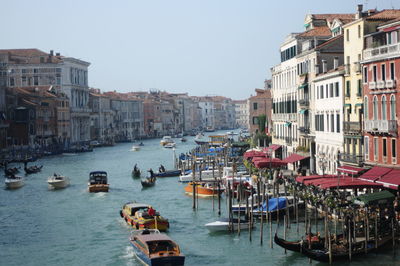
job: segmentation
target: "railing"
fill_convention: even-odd
[[[373,133],[385,133],[396,134],[397,132],[397,120],[366,120],[365,123],[364,128],[365,126],[365,131]]]
[[[385,81],[381,80],[382,81],[377,81],[376,86],[377,89],[384,89],[385,87]]]
[[[376,82],[370,82],[368,83],[369,89],[374,90],[372,89],[376,89]]]
[[[364,60],[377,59],[382,57],[386,58],[390,56],[400,55],[400,43],[396,43],[396,44],[385,45],[375,48],[364,49],[363,56]]]
[[[285,137],[284,139],[287,145],[291,145],[292,143],[292,138],[290,137]]]
[[[344,153],[340,153],[339,156],[339,161],[341,161],[356,164],[360,166],[362,165],[363,161],[363,156],[361,155],[352,154]]]
[[[295,113],[280,113],[276,114],[272,114],[272,120],[277,121],[281,120],[282,121],[296,121],[297,119],[297,114]]]
[[[309,134],[310,132],[310,128],[308,127],[299,127],[299,129],[300,133],[305,134]]]
[[[348,134],[350,133],[357,134],[361,133],[361,127],[359,122],[348,122],[348,121],[343,123],[343,131]]]
[[[396,87],[396,83],[395,80],[386,80],[385,84],[386,88],[387,88],[391,89],[389,88],[394,88]]]
[[[309,100],[307,99],[300,99],[298,102],[300,106],[307,107],[309,106]]]

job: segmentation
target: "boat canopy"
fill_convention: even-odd
[[[376,204],[381,204],[392,203],[395,197],[392,193],[386,190],[385,190],[378,192],[374,193],[361,195],[354,199],[354,203],[362,206]]]
[[[99,176],[107,176],[107,172],[103,171],[92,171],[94,172],[90,172],[90,176],[94,175]]]
[[[277,198],[272,198],[268,200],[268,212],[275,211],[279,209],[284,209],[286,206],[286,198],[284,197],[281,197]],[[267,205],[266,201],[265,201],[262,206],[262,210],[260,211],[267,211]]]

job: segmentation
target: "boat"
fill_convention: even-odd
[[[136,145],[133,145],[131,149],[131,151],[139,151],[140,150],[140,146]]]
[[[138,168],[136,164],[135,163],[134,169],[132,171],[132,177],[135,178],[140,178],[141,174],[141,172],[139,168]]]
[[[156,179],[154,178],[147,178],[145,179],[141,179],[141,183],[143,188],[150,187],[154,186],[156,182]]]
[[[199,134],[198,133],[194,139],[195,143],[199,145],[208,144],[208,140],[206,140],[204,139],[204,135],[200,133]]]
[[[274,241],[275,243],[285,249],[296,252],[302,252],[302,249],[309,246],[307,236],[305,240],[292,241],[288,241],[284,239],[278,237],[276,233],[275,232]],[[311,248],[314,249],[319,249],[324,248],[324,246],[325,238],[320,238],[315,235],[311,237]]]
[[[197,195],[205,197],[211,196],[215,196],[222,193],[224,190],[224,188],[219,188],[219,189],[212,186],[211,184],[202,182],[195,182],[195,191]],[[187,186],[184,189],[186,194],[193,194],[193,182],[189,182]]]
[[[234,230],[238,230],[239,226],[241,230],[248,229],[250,224],[251,223],[247,220],[240,220],[240,224],[238,219],[236,218],[232,219],[231,223],[229,222],[229,218],[223,218],[213,222],[205,224],[205,227],[211,232],[225,231],[229,231],[231,225],[233,231]]]
[[[169,220],[163,217],[149,205],[142,203],[131,202],[124,204],[120,212],[120,216],[126,221],[126,223],[136,229],[157,229],[161,231],[166,231],[169,227]]]
[[[7,176],[5,179],[5,185],[7,189],[16,189],[21,187],[24,186],[24,181],[23,177],[14,175],[10,175],[12,176]]]
[[[268,203],[268,207],[265,200],[262,205],[261,208],[256,208],[252,211],[254,216],[259,216],[263,215],[265,216],[270,213],[272,214],[270,215],[277,215],[279,211],[282,215],[285,213],[286,209],[291,208],[295,205],[293,204],[294,200],[294,197],[292,196],[284,196],[286,197],[281,197],[269,198]]]
[[[55,189],[59,189],[67,187],[70,183],[69,178],[58,174],[54,173],[54,175],[48,177],[48,181],[49,187]]]
[[[169,148],[170,149],[175,148],[176,144],[174,143],[168,143],[163,146],[165,148]]]
[[[148,229],[146,228],[142,230],[133,230],[131,234],[131,239],[134,236],[138,235],[155,234],[161,234],[161,232],[157,229]]]
[[[186,142],[187,140],[187,139],[183,137],[179,140],[182,142]]]
[[[139,146],[144,146],[144,144],[145,143],[141,142],[140,141]]]
[[[181,252],[179,247],[170,237],[165,234],[141,234],[137,235],[130,236],[130,242],[134,250],[136,258],[144,264],[147,265],[184,265],[185,257]]]
[[[89,179],[88,188],[89,192],[108,192],[109,188],[109,184],[107,182],[107,172],[103,171],[94,171],[89,173]]]
[[[385,237],[379,238],[376,245],[374,238],[368,240],[366,248],[365,245],[365,240],[360,241],[352,243],[352,247],[351,256],[352,258],[360,256],[364,256],[368,253],[374,250],[377,250],[387,244],[392,242],[392,236],[383,236]],[[325,262],[330,262],[329,255],[329,250],[326,248],[312,249],[314,248],[308,248],[308,246],[303,246],[301,252],[308,257],[314,260]],[[331,256],[332,262],[349,260],[349,250],[348,246],[342,243],[337,244],[333,242],[332,247]]]
[[[152,174],[156,177],[172,177],[179,176],[181,174],[181,170],[165,170],[165,171]]]
[[[24,165],[24,170],[26,174],[31,174],[40,172],[43,166],[44,165],[38,166],[36,166],[36,165],[28,167],[27,164],[27,162],[25,162]]]
[[[211,170],[202,170],[201,177],[201,178],[204,182],[205,180],[209,181],[213,180],[219,176],[219,174],[218,170],[214,170],[210,169]],[[179,181],[182,182],[188,182],[193,181],[193,172],[191,171],[188,173],[182,173],[179,177]],[[199,181],[200,180],[200,176],[199,172],[196,172],[195,175],[195,181]],[[214,175],[213,173],[214,171]]]
[[[169,143],[174,143],[174,141],[173,141],[171,136],[164,136],[160,142],[160,145],[164,146]]]
[[[214,132],[215,130],[213,127],[209,126],[207,126],[205,130],[207,132]]]

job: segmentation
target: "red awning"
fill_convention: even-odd
[[[265,159],[255,161],[254,164],[257,168],[277,168],[286,165],[287,163],[277,158],[263,158]]]
[[[384,175],[388,173],[394,169],[390,168],[384,167],[379,166],[375,166],[369,170],[365,173],[363,174],[359,177],[360,179],[372,182],[376,181]]]
[[[302,183],[303,183],[308,180],[317,179],[326,178],[330,178],[337,177],[337,175],[323,175],[325,176],[319,175],[312,175],[310,176],[300,176],[296,178],[296,181]]]
[[[339,172],[351,175],[357,175],[361,172],[365,170],[365,169],[357,167],[349,166],[340,166],[342,167],[338,167],[337,170]]]
[[[271,149],[275,151],[280,148],[281,148],[281,145],[275,144],[271,144],[270,146],[263,149],[263,151],[266,151]]]
[[[283,160],[284,162],[289,163],[293,163],[307,158],[309,157],[305,157],[294,153],[292,154]]]
[[[367,181],[360,180],[357,178],[353,178],[355,179],[348,178],[344,179],[340,178],[338,183],[338,180],[332,180],[332,182],[329,182],[321,184],[320,186],[322,189],[337,188],[345,189],[366,188],[378,188],[383,186],[380,184],[374,183]]]
[[[393,170],[389,172],[376,181],[378,183],[383,184],[384,187],[390,187],[388,188],[398,189],[400,185],[400,169],[393,169]]]
[[[253,151],[248,151],[243,154],[245,155],[243,155],[245,159],[256,157],[264,157],[267,155],[263,152],[261,151],[257,151],[251,150]]]
[[[264,156],[260,157],[262,156],[256,156],[252,158],[252,161],[253,163],[257,161],[266,159],[265,153]]]
[[[388,28],[383,28],[383,32],[388,32],[396,30],[400,28],[400,25],[396,25],[398,26],[386,27]]]

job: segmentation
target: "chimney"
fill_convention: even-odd
[[[339,58],[338,57],[334,57],[333,62],[333,68],[336,69],[338,68],[339,64]]]
[[[322,72],[325,73],[327,72],[327,61],[326,60],[322,60]]]
[[[358,4],[360,5],[357,5],[357,9],[356,18],[357,19],[361,18],[362,16],[363,5],[362,4]]]
[[[52,50],[50,50],[50,56],[53,56],[54,55],[54,51]]]
[[[315,74],[318,75],[319,73],[319,64],[315,64]]]

